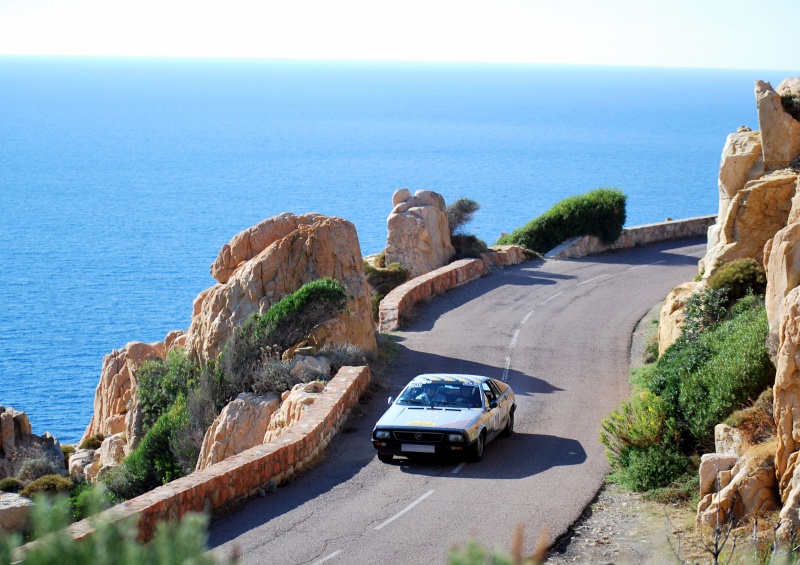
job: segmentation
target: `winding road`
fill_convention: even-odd
[[[361,413],[350,416],[345,432],[334,439],[322,463],[286,486],[250,501],[237,511],[211,522],[210,546],[223,561],[234,552],[246,564],[417,564],[446,563],[448,549],[474,536],[484,545],[508,550],[516,524],[525,524],[525,551],[530,553],[542,534],[552,543],[576,520],[602,484],[609,465],[597,436],[601,420],[631,394],[628,382],[631,335],[638,321],[676,285],[693,278],[706,247],[703,239],[668,242],[576,260],[537,262],[492,271],[492,275],[440,295],[418,310],[415,320],[396,337],[401,352],[384,390],[361,405]],[[509,438],[499,438],[488,445],[482,462],[395,459],[393,465],[380,463],[370,442],[372,426],[386,408],[386,396],[395,396],[410,378],[425,371],[481,374],[508,381],[517,395],[516,432]]]

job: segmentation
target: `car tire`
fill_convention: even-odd
[[[512,435],[514,430],[514,423],[515,415],[514,411],[510,411],[509,416],[507,424],[501,435],[504,437],[508,437]]]
[[[468,455],[469,461],[474,462],[478,462],[482,460],[485,444],[485,434],[481,433],[478,438],[475,442],[470,448]]]
[[[381,462],[386,463],[390,463],[394,460],[394,455],[392,454],[386,454],[378,452],[378,458]]]

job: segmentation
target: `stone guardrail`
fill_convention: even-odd
[[[329,443],[371,381],[369,367],[342,367],[311,405],[306,408],[298,421],[274,441],[256,446],[223,461],[157,488],[145,494],[127,501],[89,519],[74,523],[69,528],[73,539],[79,540],[93,533],[92,520],[104,517],[115,522],[133,517],[138,518],[139,540],[145,542],[153,537],[157,521],[178,519],[188,512],[208,512],[219,508],[232,501],[253,495],[270,482],[280,483],[306,467]]]
[[[545,255],[545,259],[558,259],[577,258],[606,251],[629,248],[667,240],[701,236],[705,236],[709,227],[716,223],[716,215],[711,215],[678,220],[671,220],[663,222],[632,227],[623,229],[622,235],[613,243],[609,244],[603,243],[597,236],[581,236],[563,243],[550,251]]]
[[[415,278],[395,288],[380,302],[379,311],[379,330],[384,333],[398,330],[401,318],[418,302],[486,275],[490,273],[490,269],[482,259],[463,259],[450,264]]]

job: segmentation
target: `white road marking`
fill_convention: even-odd
[[[665,261],[667,260],[663,260],[643,265],[640,265],[632,267],[628,269],[629,271],[634,270],[645,267],[659,264],[667,262]]]
[[[318,565],[323,563],[335,557],[340,554],[343,550],[337,550],[331,554],[319,560],[314,562],[312,565]]]
[[[603,278],[610,276],[609,274],[602,274],[604,275],[599,275],[599,276],[588,279],[587,280],[577,284],[576,286],[578,286]]]
[[[525,324],[527,322],[534,312],[533,310],[529,312],[528,312],[521,322],[521,324]]]
[[[510,348],[514,348],[519,335],[520,331],[518,328],[514,333],[510,344]]]
[[[462,462],[455,468],[450,472],[453,474],[458,474],[463,467],[465,466],[466,462]]]
[[[510,357],[506,357],[505,367],[503,372],[502,381],[505,382],[507,381],[510,366],[511,362],[511,358]]]
[[[409,511],[425,499],[434,493],[434,490],[430,490],[423,495],[415,501],[398,513],[381,524],[375,527],[375,530],[379,530],[383,528],[389,524]]]
[[[551,300],[565,293],[562,291],[548,298],[542,302],[540,303],[543,305],[550,301]]]

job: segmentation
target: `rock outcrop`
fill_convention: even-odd
[[[273,440],[281,435],[300,419],[305,409],[312,404],[323,390],[324,386],[321,382],[314,382],[297,384],[289,391],[283,392],[280,409],[273,415],[264,438],[265,443]]]
[[[21,532],[27,529],[29,523],[28,519],[35,503],[30,499],[17,494],[11,493],[0,492],[0,534],[5,534],[17,532]]]
[[[781,94],[772,88],[769,82],[756,81],[755,92],[759,124],[762,134],[764,167],[766,171],[771,171],[786,168],[800,155],[800,123],[784,110],[781,100]],[[797,79],[787,79],[778,86],[782,94],[792,93],[792,88],[796,88]]]
[[[413,278],[437,269],[448,263],[455,253],[451,242],[444,198],[436,192],[425,190],[419,190],[412,196],[408,189],[400,189],[394,193],[392,199],[393,209],[387,220],[388,233],[386,251],[386,264],[398,263],[404,266]]]
[[[0,479],[16,475],[26,456],[34,452],[36,456],[42,455],[63,465],[63,457],[59,441],[47,431],[41,436],[33,434],[30,422],[26,414],[11,407],[7,408],[0,406]]]
[[[528,260],[528,256],[525,249],[521,246],[517,245],[497,245],[489,248],[489,252],[482,254],[481,257],[487,265],[494,267],[498,266],[503,267],[516,265]]]
[[[134,409],[135,372],[145,361],[165,357],[167,349],[163,341],[149,344],[138,342],[130,342],[123,348],[104,356],[100,380],[95,391],[93,416],[79,443],[98,433],[108,437],[125,431],[129,441],[133,442],[133,438],[141,436],[141,432],[136,429],[136,423],[141,420],[135,416],[139,412]]]
[[[225,407],[206,432],[201,449],[196,468],[204,469],[225,459],[264,442],[264,437],[273,415],[279,408],[279,400],[276,395],[260,396],[251,393],[242,393]]]
[[[703,287],[703,283],[692,281],[680,285],[674,288],[667,297],[665,303],[660,312],[659,323],[659,355],[663,354],[666,349],[676,341],[680,336],[684,318],[684,312],[687,301],[694,294]]]
[[[202,364],[217,356],[235,327],[243,322],[253,313],[264,313],[274,304],[306,283],[325,277],[337,279],[344,285],[350,298],[347,304],[348,312],[318,329],[313,336],[320,343],[349,343],[368,350],[374,350],[376,346],[366,279],[356,230],[351,222],[338,218],[312,214],[301,216],[283,214],[242,232],[225,245],[212,266],[212,272],[220,283],[200,293],[194,302],[192,319],[186,342],[187,348]]]

